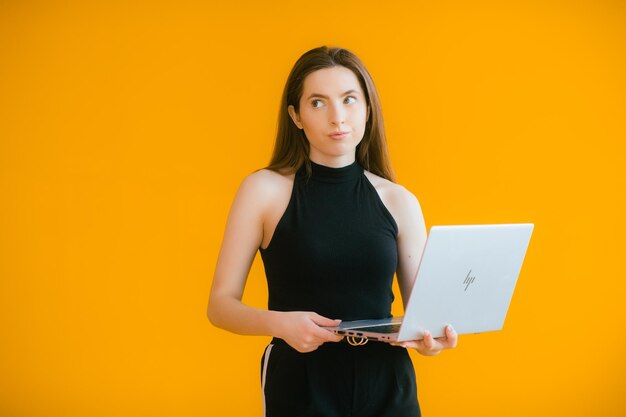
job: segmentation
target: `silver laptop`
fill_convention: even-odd
[[[484,225],[432,226],[430,231],[420,263],[417,275],[405,312],[405,316],[376,320],[343,321],[338,327],[326,327],[337,334],[383,341],[405,341],[422,339],[424,330],[429,330],[435,338],[445,336],[445,326],[450,323],[458,334],[477,333],[502,329],[512,296],[523,262],[534,226],[533,224],[496,224]]]

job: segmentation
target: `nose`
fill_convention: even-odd
[[[346,109],[340,104],[334,104],[330,106],[331,108],[330,112],[329,117],[331,124],[339,126],[345,123],[346,113]]]

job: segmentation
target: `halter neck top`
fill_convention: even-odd
[[[374,187],[365,175],[363,167],[356,161],[339,169],[311,162],[312,174],[308,179],[303,165],[296,173],[289,203],[277,225],[268,247],[260,249],[268,284],[268,309],[278,311],[312,311],[332,319],[352,320],[384,318],[391,317],[391,304],[394,298],[392,291],[393,277],[397,267],[397,224],[383,203]]]

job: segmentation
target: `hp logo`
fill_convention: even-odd
[[[469,285],[473,283],[475,279],[475,276],[470,276],[470,275],[472,271],[470,270],[467,275],[464,281],[463,282],[466,286],[464,291],[467,291]]]

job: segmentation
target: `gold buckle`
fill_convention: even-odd
[[[352,336],[346,336],[346,339],[349,344],[353,346],[360,346],[365,345],[368,341],[368,339],[367,338],[363,338]]]

